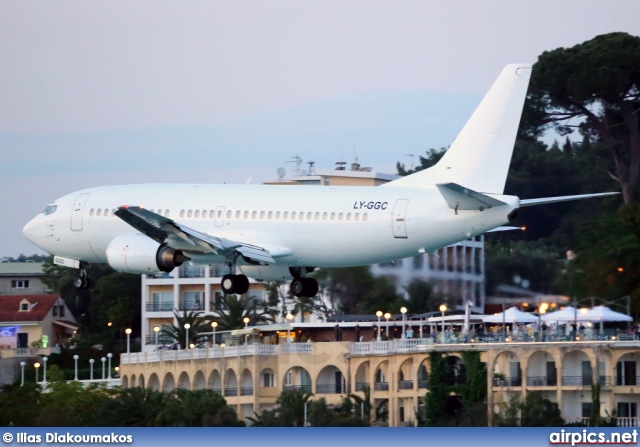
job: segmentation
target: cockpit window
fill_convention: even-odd
[[[57,205],[48,205],[43,212],[45,215],[49,215],[53,213],[57,210]]]

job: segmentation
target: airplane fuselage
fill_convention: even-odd
[[[75,192],[56,200],[54,213],[37,215],[25,228],[24,234],[37,245],[52,254],[87,262],[107,263],[107,247],[116,236],[139,233],[113,213],[122,205],[139,206],[204,233],[265,247],[272,253],[278,266],[346,267],[390,261],[437,249],[483,233],[508,222],[508,214],[518,206],[518,198],[510,196],[495,196],[509,205],[480,211],[452,210],[436,188],[233,185],[141,184],[98,187]],[[198,248],[185,243],[180,248],[189,256],[204,262],[223,262],[224,258],[211,253],[198,257]]]

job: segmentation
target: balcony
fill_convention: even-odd
[[[369,382],[356,382],[355,387],[355,391],[363,391],[368,388],[370,387],[370,386]]]
[[[412,390],[414,386],[414,381],[412,380],[399,380],[398,383],[398,390]]]
[[[200,311],[204,310],[203,305],[200,299],[190,298],[192,299],[184,299],[180,300],[179,309],[181,311]]]
[[[636,376],[627,376],[623,377],[619,376],[616,379],[616,386],[635,386],[639,384],[640,384],[640,377]]]
[[[419,379],[418,382],[418,389],[427,389],[428,387],[429,380],[427,379]]]
[[[494,377],[493,380],[493,386],[500,387],[518,387],[522,386],[522,378],[518,377],[512,377],[500,378]]]
[[[241,388],[240,389],[240,395],[243,396],[248,396],[253,395],[253,387],[243,387]]]
[[[557,386],[557,376],[528,376],[526,379],[527,386]]]
[[[387,382],[375,382],[374,387],[375,390],[378,391],[388,391],[389,389],[389,383]]]
[[[184,265],[179,270],[179,278],[205,278],[205,268],[202,266],[196,266]]]
[[[146,303],[146,311],[149,312],[169,312],[173,311],[174,305],[173,301],[169,302],[150,302]]]
[[[237,396],[238,394],[238,389],[236,388],[229,388],[225,387],[224,392],[224,396]]]
[[[309,385],[285,385],[284,387],[284,391],[301,391],[304,393],[308,393],[312,392],[312,387],[309,383]]]
[[[593,382],[593,377],[590,375],[584,375],[580,376],[562,376],[562,385],[569,386],[591,386]]]
[[[345,385],[338,383],[331,384],[316,384],[316,394],[344,394],[346,391]]]

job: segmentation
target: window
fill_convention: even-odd
[[[265,387],[275,387],[275,382],[274,373],[272,372],[263,372],[262,377],[262,386]]]
[[[162,215],[162,209],[158,209],[156,213],[160,215]]]
[[[218,218],[222,218],[223,216],[223,210],[221,209],[219,210],[218,211],[217,216]],[[212,210],[210,213],[210,217],[213,217],[214,212]]]
[[[309,212],[307,214],[307,220],[312,220],[312,217],[313,213]]]
[[[359,213],[355,213],[354,216],[354,220],[358,221],[359,219]]]
[[[105,209],[104,212],[104,216],[107,217],[109,216],[109,209]]]
[[[260,214],[260,219],[264,219],[265,217],[265,211],[261,211]]]
[[[58,308],[57,306],[53,306],[52,313],[54,317],[57,317],[58,313]]]
[[[236,211],[236,219],[239,219],[241,214],[240,210]]]
[[[228,210],[226,216],[227,218],[231,218],[232,214],[232,211],[230,210]]]
[[[168,209],[166,210],[165,211],[164,216],[167,217],[169,217],[170,213],[170,210]]]
[[[315,214],[315,220],[319,220],[320,218],[320,214],[321,213],[317,212]]]
[[[65,308],[64,304],[60,304],[59,307],[59,315],[60,317],[64,317],[65,315]]]
[[[94,215],[94,209],[90,209],[89,215],[92,216]]]
[[[330,219],[333,220],[335,220],[336,214],[337,213],[333,212],[332,211]]]
[[[207,216],[207,210],[202,210],[201,216],[202,218],[206,218]]]
[[[202,293],[199,291],[184,291],[181,298],[179,310],[194,310],[192,311],[204,310],[201,297]]]
[[[253,211],[252,214],[252,219],[256,219],[257,217],[257,211]]]
[[[30,282],[29,280],[12,280],[11,283],[12,288],[17,289],[24,289],[29,288]]]
[[[43,210],[44,215],[49,215],[55,212],[57,208],[57,205],[50,205],[46,207],[44,211]]]
[[[275,219],[280,219],[280,213],[281,215],[280,211],[277,211],[275,215]]]
[[[187,215],[188,218],[191,218],[193,214],[193,211],[192,210],[188,210]]]
[[[244,216],[243,216],[246,220],[249,216],[249,212],[248,211],[244,211]]]
[[[274,212],[270,211],[268,213],[268,219],[272,219],[273,215],[273,213]]]
[[[293,384],[293,376],[292,371],[288,371],[286,374],[285,379],[285,386],[288,386]]]
[[[283,219],[286,220],[288,219],[288,213],[286,210],[283,214]]]
[[[324,220],[327,220],[328,214],[327,212],[324,212],[322,216],[323,221]]]
[[[350,221],[351,219],[351,213],[347,213],[346,218],[347,221]]]
[[[291,212],[291,219],[294,220],[296,219],[296,212]]]
[[[338,217],[338,221],[339,219],[340,221],[343,220],[343,213],[339,213]]]
[[[363,216],[363,221],[367,221],[368,219],[368,213],[364,213]]]
[[[29,309],[29,303],[27,302],[22,302],[20,305],[20,311],[28,311]]]
[[[151,301],[147,305],[147,311],[172,311],[174,307],[173,291],[163,291],[161,292],[153,292],[151,296]]]
[[[194,216],[195,218],[199,218],[200,216],[200,210],[195,210],[195,214]]]
[[[184,217],[185,213],[185,210],[181,210],[180,213],[180,217]]]
[[[102,210],[101,209],[97,209],[96,216],[100,217],[101,215]]]

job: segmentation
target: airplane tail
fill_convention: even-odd
[[[439,162],[432,167],[386,184],[391,187],[426,187],[444,183],[454,183],[481,193],[503,194],[505,184],[531,73],[531,65],[523,64],[512,64],[505,67],[455,140]]]

